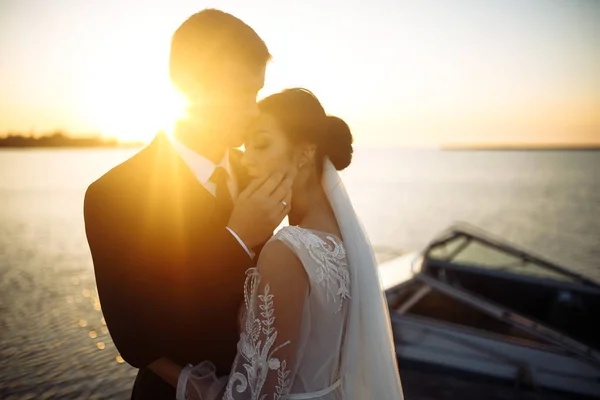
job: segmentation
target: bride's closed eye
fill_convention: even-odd
[[[256,150],[263,150],[268,148],[270,144],[270,142],[265,140],[260,140],[262,141],[256,141],[251,144],[252,148]]]
[[[262,150],[266,149],[270,146],[271,142],[271,141],[265,134],[261,133],[255,133],[250,139],[247,147],[250,147],[255,150]]]

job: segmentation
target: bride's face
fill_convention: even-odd
[[[245,151],[242,161],[248,172],[250,178],[260,178],[268,176],[276,172],[287,174],[295,167],[294,157],[293,155],[294,147],[278,124],[274,117],[262,112],[252,125],[244,143]]]

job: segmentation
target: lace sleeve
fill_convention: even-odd
[[[275,240],[268,243],[262,251],[256,268],[248,268],[244,291],[245,307],[237,353],[231,372],[227,380],[223,378],[217,381],[212,373],[203,375],[214,377],[205,381],[213,384],[205,384],[201,382],[187,386],[186,399],[206,399],[223,398],[227,400],[285,400],[289,392],[298,366],[303,340],[303,329],[307,329],[307,324],[309,281],[301,262],[287,245],[280,241]],[[215,390],[215,384],[221,386],[221,390]],[[207,392],[221,392],[217,395],[211,395]]]
[[[292,384],[299,360],[298,350],[301,344],[303,316],[308,292],[308,278],[300,261],[287,245],[279,241],[271,241],[263,250],[256,269],[248,269],[245,291],[245,314],[238,349],[238,353],[225,392],[225,400],[265,399],[282,400],[286,398]]]

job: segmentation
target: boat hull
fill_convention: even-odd
[[[513,381],[526,386],[539,387],[591,396],[600,396],[600,370],[586,361],[571,356],[562,350],[550,347],[523,344],[517,341],[501,338],[450,324],[413,316],[392,314],[392,323],[398,356],[401,364],[403,360],[450,369]]]

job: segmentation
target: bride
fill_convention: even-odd
[[[289,225],[281,229],[264,246],[256,267],[248,270],[244,289],[245,299],[241,315],[240,334],[235,361],[229,376],[217,377],[214,366],[207,360],[196,366],[187,366],[179,373],[177,399],[255,399],[394,400],[403,398],[385,297],[382,292],[370,243],[355,213],[337,171],[344,169],[350,164],[352,156],[352,136],[346,122],[336,117],[327,115],[317,98],[306,89],[289,89],[266,98],[259,102],[260,115],[247,137],[243,162],[251,178],[259,178],[277,172],[295,175]]]

